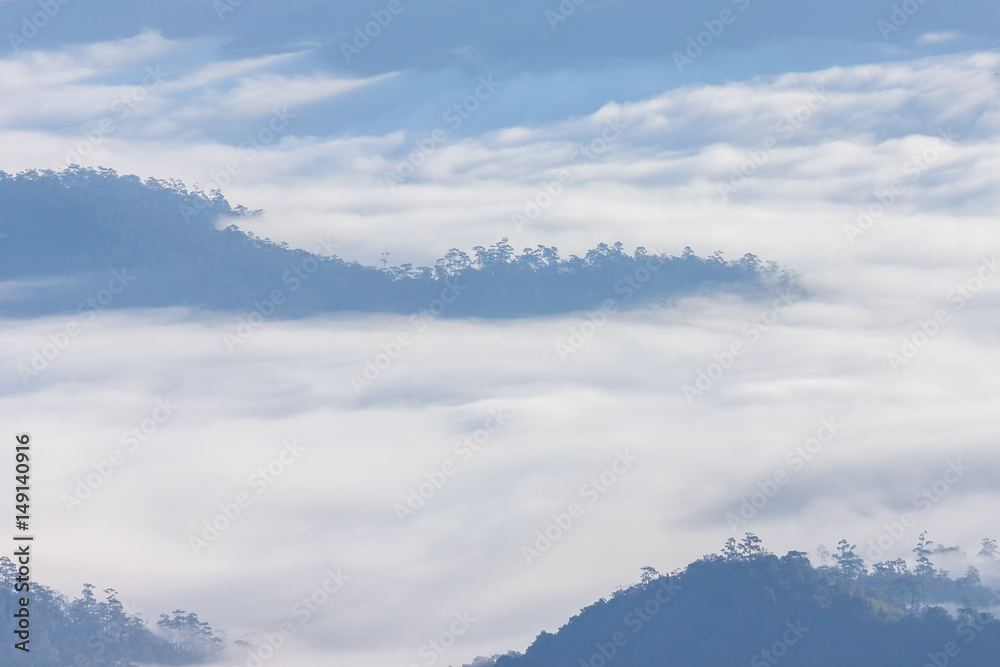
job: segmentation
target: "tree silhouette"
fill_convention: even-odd
[[[854,580],[868,573],[863,559],[855,553],[856,545],[850,545],[844,538],[838,543],[837,552],[833,557],[837,562],[844,577],[848,580]]]
[[[762,546],[762,540],[754,534],[749,532],[745,534],[744,539],[740,541],[739,546],[740,557],[745,560],[749,560],[762,557],[769,554]]]
[[[1000,554],[1000,550],[998,548],[996,540],[989,538],[984,538],[982,541],[982,548],[977,555],[978,557],[993,560],[997,560]]]
[[[29,655],[15,649],[12,642],[0,642],[0,665],[7,667],[132,667],[139,665],[191,665],[205,662],[215,657],[223,644],[208,623],[199,620],[195,614],[176,611],[172,617],[163,615],[154,633],[142,618],[128,612],[113,588],[104,589],[104,600],[97,594],[95,586],[85,583],[79,597],[71,600],[41,584],[32,581],[31,595],[32,621],[31,650]],[[17,571],[10,559],[0,556],[0,615],[9,618],[19,603],[14,588]]]
[[[723,558],[728,561],[738,561],[741,557],[740,549],[735,538],[730,537],[726,542],[723,548],[722,553]]]
[[[195,655],[211,655],[216,653],[221,646],[222,640],[215,636],[214,632],[208,623],[200,621],[196,614],[179,610],[173,610],[172,616],[162,613],[156,625],[164,631],[173,645],[187,653]]]
[[[644,569],[643,581],[583,609],[555,633],[542,632],[523,654],[513,652],[472,663],[477,667],[661,667],[665,665],[708,667],[779,664],[774,654],[760,652],[765,646],[769,652],[777,637],[792,637],[792,628],[808,628],[801,641],[780,648],[788,655],[779,663],[788,667],[881,667],[931,664],[944,665],[942,648],[974,629],[975,643],[962,644],[960,657],[948,663],[957,667],[995,667],[1000,649],[1000,621],[974,611],[988,592],[969,575],[960,582],[933,577],[927,579],[927,594],[960,608],[958,621],[940,606],[922,606],[916,587],[918,580],[901,558],[876,564],[869,575],[853,544],[843,539],[838,545],[836,567],[814,568],[803,552],[791,551],[780,558],[768,552],[758,538],[749,532],[743,540],[728,539],[720,554],[709,555],[666,577],[654,578]],[[664,602],[667,587],[675,594]],[[617,644],[607,641],[617,635]]]
[[[926,537],[927,533],[924,531],[919,535],[917,545],[912,551],[917,556],[916,563],[915,574],[919,576],[933,576],[935,573],[935,569],[929,557],[931,552],[930,547],[935,544]]]
[[[372,267],[336,257],[329,242],[313,253],[259,237],[232,224],[221,230],[214,225],[220,218],[242,220],[260,213],[229,204],[220,194],[185,190],[180,183],[119,175],[111,170],[93,170],[74,167],[59,173],[39,171],[10,175],[0,173],[0,234],[6,234],[4,262],[0,263],[0,282],[53,276],[72,277],[66,284],[99,286],[106,273],[124,266],[143,275],[114,298],[107,308],[189,306],[226,310],[254,310],[279,287],[284,301],[268,317],[287,319],[329,312],[386,312],[408,315],[428,310],[444,293],[459,296],[434,314],[444,317],[523,317],[598,309],[610,298],[622,307],[656,304],[684,294],[726,290],[752,296],[770,295],[784,272],[750,254],[729,263],[717,256],[699,257],[687,246],[680,257],[663,253],[651,255],[641,246],[629,255],[620,242],[602,243],[582,255],[561,259],[557,248],[540,244],[517,255],[506,237],[489,246],[474,246],[471,259],[464,251],[453,248],[431,266],[390,265],[388,252]],[[70,310],[79,304],[78,294],[55,291],[42,298],[3,301],[3,315],[39,315]]]

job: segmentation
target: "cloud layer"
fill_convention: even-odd
[[[667,308],[614,316],[563,362],[555,345],[586,329],[584,316],[512,323],[436,322],[359,393],[350,381],[411,323],[404,318],[339,319],[265,324],[233,355],[222,341],[236,319],[181,312],[103,314],[26,387],[9,373],[1,405],[11,424],[31,430],[37,447],[38,530],[48,546],[39,553],[39,576],[71,591],[83,580],[115,588],[147,610],[189,607],[223,628],[272,632],[289,619],[299,633],[274,664],[304,664],[303,651],[354,664],[420,663],[419,647],[448,628],[450,615],[468,611],[478,622],[446,657],[452,662],[525,645],[538,630],[558,627],[576,608],[635,579],[644,564],[668,571],[721,546],[727,537],[751,529],[774,550],[809,549],[847,537],[867,551],[905,511],[917,516],[918,525],[884,548],[885,557],[907,556],[919,530],[973,552],[990,525],[1000,471],[990,424],[998,355],[984,332],[996,325],[997,290],[991,284],[961,309],[896,372],[888,358],[946,303],[945,294],[893,309],[872,307],[850,293],[797,303],[775,316],[772,302],[689,300]],[[29,350],[44,343],[63,323],[48,320],[4,325],[3,350]],[[306,624],[293,609],[339,569],[350,579]],[[536,537],[577,501],[585,511],[548,549]],[[749,515],[742,506],[781,471],[790,479]],[[955,463],[963,473],[945,487],[936,484]],[[731,364],[724,356],[735,341],[746,348]],[[224,526],[232,524],[216,538],[203,522]],[[8,352],[4,368],[24,361]],[[241,493],[250,499],[235,518]],[[930,503],[915,499],[931,488]]]
[[[557,245],[566,255],[608,240],[678,253],[685,246],[732,257],[750,251],[796,268],[811,295],[792,303],[694,299],[610,317],[599,326],[588,315],[512,322],[440,321],[423,328],[406,318],[337,318],[294,323],[266,322],[233,354],[223,341],[245,315],[174,311],[101,314],[25,384],[18,371],[65,329],[60,320],[6,321],[0,331],[0,413],[38,442],[39,577],[70,591],[84,581],[115,587],[150,611],[185,607],[232,631],[272,632],[288,619],[297,634],[269,665],[422,663],[420,648],[466,611],[478,620],[442,659],[451,663],[526,645],[539,629],[554,629],[579,607],[636,578],[644,564],[668,571],[719,547],[735,530],[729,517],[782,470],[790,480],[737,528],[756,531],[775,552],[849,538],[866,551],[904,511],[916,514],[918,525],[884,549],[887,557],[906,556],[920,530],[973,551],[993,517],[998,487],[993,422],[999,357],[989,333],[997,329],[995,288],[998,54],[970,52],[684,87],[600,104],[558,122],[505,122],[510,108],[550,85],[556,74],[499,76],[493,92],[480,80],[492,72],[442,73],[445,84],[419,91],[429,75],[347,76],[304,66],[299,51],[215,58],[219,43],[145,33],[129,40],[23,54],[0,61],[0,77],[16,94],[0,110],[1,169],[53,166],[91,141],[82,163],[222,189],[233,202],[268,211],[252,231],[312,250],[318,238],[335,238],[341,255],[372,263],[385,251],[394,262],[428,263],[452,246],[467,248],[506,236],[517,246]],[[315,120],[355,98],[371,106],[408,88],[425,121],[390,132],[354,133]],[[575,501],[584,504],[584,515],[529,566],[522,551]],[[294,610],[339,568],[350,580],[303,624]],[[230,527],[196,554],[189,539],[238,502],[250,498]],[[68,512],[63,496],[106,468],[115,449],[123,459],[82,504]],[[448,479],[402,526],[396,506],[442,473]],[[824,419],[839,425],[833,437],[813,451]],[[489,435],[479,451],[456,443],[482,429]],[[405,331],[416,342],[397,354],[391,345]],[[503,427],[489,433],[490,410],[507,416]],[[613,461],[625,451],[639,459],[625,471]],[[964,470],[956,482],[935,486],[956,465]],[[86,139],[108,117],[116,129]],[[275,130],[275,114],[288,108],[288,125]],[[169,77],[143,84],[159,64]],[[294,457],[282,443],[294,440],[306,448]],[[16,251],[16,239],[2,239],[0,253]],[[258,139],[251,160],[240,143]],[[356,392],[352,375],[371,382]]]

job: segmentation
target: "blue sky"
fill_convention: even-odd
[[[608,100],[637,100],[679,85],[744,79],[799,69],[812,69],[992,46],[1000,29],[996,8],[985,2],[914,2],[914,15],[894,13],[894,3],[851,2],[841,3],[764,2],[757,0],[676,3],[589,1],[579,4],[524,0],[512,2],[399,2],[397,15],[388,11],[388,2],[245,2],[221,1],[164,2],[125,6],[115,3],[64,4],[35,34],[24,26],[40,12],[36,0],[9,0],[0,5],[0,24],[4,35],[35,35],[17,46],[48,49],[89,42],[110,42],[153,30],[174,41],[207,40],[217,48],[205,57],[226,60],[305,51],[293,67],[298,72],[322,71],[340,76],[365,77],[399,71],[398,79],[367,93],[319,108],[302,131],[331,135],[425,128],[436,120],[436,101],[461,92],[468,81],[488,72],[503,81],[524,81],[523,94],[481,113],[464,131],[468,132],[525,123],[548,122],[594,110]],[[679,72],[674,58],[705,30],[716,30],[703,53]],[[356,35],[367,27],[374,36],[367,43]],[[364,48],[345,55],[344,44],[356,48],[355,42]],[[720,15],[728,11],[732,22],[720,23]],[[940,35],[937,41],[920,41],[930,34]],[[370,23],[381,17],[386,27]]]

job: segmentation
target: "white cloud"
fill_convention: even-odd
[[[996,248],[997,53],[978,53],[682,88],[557,123],[505,128],[443,142],[404,186],[390,192],[383,178],[425,135],[407,130],[381,136],[312,136],[294,126],[244,167],[225,190],[233,202],[269,211],[253,231],[311,249],[319,236],[333,236],[348,259],[430,262],[451,246],[466,248],[508,236],[517,247],[542,243],[578,253],[600,241],[738,255],[748,251],[792,265],[814,295],[783,317],[692,407],[680,393],[767,305],[733,298],[690,298],[675,306],[617,316],[567,364],[559,362],[553,343],[583,321],[577,316],[517,322],[438,322],[359,399],[346,379],[409,323],[397,317],[346,317],[267,325],[234,356],[226,351],[221,334],[237,320],[179,311],[104,315],[26,391],[14,372],[60,321],[7,322],[0,332],[2,413],[44,443],[36,487],[46,492],[38,513],[48,543],[39,571],[67,591],[84,580],[115,587],[148,609],[189,608],[230,629],[273,630],[297,599],[316,588],[328,567],[342,567],[353,581],[273,664],[408,664],[453,612],[468,609],[483,619],[446,659],[456,664],[477,654],[523,647],[542,628],[553,630],[581,606],[636,578],[643,564],[669,570],[720,546],[730,533],[723,516],[832,415],[845,422],[845,431],[749,525],[776,550],[873,539],[954,456],[975,462],[975,472],[920,521],[936,540],[973,549],[994,513],[998,473],[991,431],[999,356],[988,333],[996,330],[997,283],[991,283],[908,365],[894,374],[885,358],[937,310]],[[296,108],[368,83],[282,69],[292,56],[191,68],[156,91],[156,103],[96,146],[90,164],[210,186],[210,175],[239,153],[205,127],[235,114],[268,116],[268,102]],[[25,110],[50,103],[52,119],[74,106],[73,124],[101,114],[109,83],[90,83],[94,67],[85,62],[69,75],[38,65],[39,83],[28,87],[18,61],[2,61],[0,71],[20,85],[25,99],[0,119],[0,169],[47,167],[80,139],[75,128],[36,125]],[[406,526],[399,527],[391,506],[447,455],[453,441],[497,404],[511,412],[511,424]],[[517,551],[621,447],[633,447],[643,462],[531,569]],[[289,438],[309,443],[308,450],[204,557],[191,554],[185,538]],[[58,499],[165,395],[183,408],[71,518]],[[574,183],[520,235],[509,218],[567,168]],[[898,179],[906,189],[852,245],[844,231]],[[769,138],[777,147],[726,202],[717,189]],[[616,116],[626,129],[592,160],[579,160],[578,149],[597,139]],[[930,167],[907,175],[915,155]],[[938,132],[961,135],[942,149]],[[124,46],[102,62],[122,62]],[[892,554],[905,555],[915,534]]]
[[[755,343],[741,329],[768,305],[734,299],[687,299],[675,307],[615,316],[570,362],[561,363],[553,347],[583,316],[511,322],[437,322],[359,398],[347,379],[410,323],[403,317],[364,317],[266,324],[233,356],[221,339],[237,318],[168,312],[103,315],[25,391],[12,371],[61,321],[8,322],[0,336],[7,370],[0,410],[37,440],[38,529],[49,545],[39,564],[47,579],[70,591],[84,581],[116,588],[151,610],[185,607],[228,629],[274,630],[298,599],[320,584],[327,568],[341,567],[352,581],[298,636],[281,664],[299,664],[300,651],[319,650],[327,662],[353,656],[353,665],[414,661],[416,649],[455,611],[470,610],[481,622],[448,658],[454,662],[496,649],[521,648],[542,628],[553,630],[577,608],[636,578],[643,564],[669,570],[716,549],[731,535],[724,516],[785,462],[785,453],[814,434],[824,417],[845,425],[837,438],[747,525],[778,551],[849,539],[866,544],[956,457],[976,470],[919,521],[937,541],[973,549],[991,521],[999,469],[988,427],[994,408],[991,389],[1000,358],[984,331],[995,330],[999,292],[990,284],[899,374],[890,369],[885,355],[939,306],[959,276],[944,270],[935,289],[911,300],[887,301],[885,285],[849,285],[823,299],[800,302]],[[641,461],[532,567],[526,567],[519,549],[625,447]],[[300,461],[292,464],[203,555],[192,554],[187,538],[249,484],[247,479],[293,437],[308,446]],[[403,527],[392,508],[454,453],[452,444],[499,406],[510,421]],[[121,444],[120,436],[168,396],[180,407],[72,516],[59,499]],[[734,339],[748,343],[748,352],[692,406],[680,391]],[[890,554],[906,556],[916,532]]]
[[[952,41],[961,37],[961,33],[958,31],[941,31],[939,32],[930,32],[922,34],[918,40],[918,43],[923,44],[937,44]]]
[[[992,197],[987,175],[994,158],[998,126],[992,104],[997,93],[996,54],[986,53],[795,74],[755,82],[682,88],[645,101],[609,106],[589,117],[536,127],[505,130],[441,143],[405,183],[390,193],[384,179],[426,135],[416,132],[375,137],[305,137],[295,122],[223,189],[233,201],[269,211],[255,232],[306,247],[323,235],[337,235],[345,255],[374,262],[384,249],[409,262],[428,263],[450,246],[469,247],[508,235],[516,245],[556,244],[566,252],[578,252],[599,241],[620,239],[631,245],[662,243],[677,250],[687,243],[706,253],[721,248],[731,255],[751,250],[787,262],[813,261],[793,231],[808,208],[813,238],[841,245],[842,227],[897,177],[912,156],[931,147],[938,132],[950,128],[961,136],[955,147],[908,187],[908,193],[865,240],[868,248],[903,215],[951,215],[958,200],[965,215],[988,216]],[[242,123],[252,134],[278,104],[300,114],[302,106],[378,80],[344,81],[322,74],[232,73],[237,79],[193,90],[186,81],[199,81],[204,68],[165,83],[82,163],[108,166],[146,176],[173,177],[211,187],[211,176],[239,152],[203,135],[203,128],[247,114],[258,116]],[[68,148],[84,139],[75,128],[59,140],[24,132],[32,126],[10,118],[1,129],[8,147],[1,165],[10,170],[63,162]],[[525,233],[518,235],[509,218],[568,167],[575,182]],[[717,190],[748,159],[747,151],[772,138],[778,148],[726,204]],[[626,129],[586,170],[580,168],[579,147],[598,139],[605,122],[617,113]],[[84,88],[91,109],[105,112],[119,90]],[[793,118],[819,91],[828,99],[803,123]],[[892,237],[896,249],[923,245],[919,237]],[[88,109],[85,103],[62,97],[53,115],[70,105]],[[58,85],[35,92],[55,98],[62,94]],[[258,59],[252,63],[267,68],[277,63]],[[425,244],[428,233],[441,242]],[[37,101],[27,98],[23,113]]]
[[[132,39],[70,48],[57,52],[31,51],[0,61],[0,82],[15,92],[0,110],[0,127],[25,130],[43,128],[71,136],[86,131],[103,119],[116,120],[116,131],[128,132],[132,139],[158,139],[166,136],[186,141],[201,139],[217,128],[268,117],[276,107],[302,107],[390,78],[391,74],[360,79],[339,77],[324,73],[308,74],[283,72],[304,56],[305,52],[218,61],[218,44],[208,40],[175,41],[164,38],[158,33],[144,33]]]

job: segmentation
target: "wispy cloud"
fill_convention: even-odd
[[[941,31],[939,32],[930,32],[922,34],[918,39],[918,43],[923,44],[939,44],[955,40],[962,36],[959,31]]]

